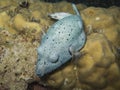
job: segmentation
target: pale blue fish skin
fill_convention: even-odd
[[[84,31],[83,24],[81,17],[78,15],[72,15],[67,17],[66,17],[58,21],[49,28],[46,34],[46,35],[43,36],[39,47],[37,50],[38,50],[38,59],[36,67],[36,74],[40,77],[44,76],[44,75],[48,74],[58,68],[62,65],[69,61],[72,57],[71,53],[70,52],[70,46],[74,51],[78,52],[84,45],[86,40],[86,36]]]

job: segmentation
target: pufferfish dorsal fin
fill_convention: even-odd
[[[58,20],[60,20],[64,18],[72,15],[73,14],[62,12],[57,12],[55,13],[49,14],[47,15],[53,19]],[[79,12],[77,8],[73,2],[72,4],[73,10],[74,10],[76,14],[80,16]]]
[[[57,13],[48,14],[49,17],[56,20],[59,20],[72,15],[73,14],[62,12],[55,12]]]

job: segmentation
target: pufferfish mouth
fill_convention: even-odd
[[[41,64],[37,63],[36,68],[36,74],[41,77],[45,74],[45,66],[43,65],[39,65]]]

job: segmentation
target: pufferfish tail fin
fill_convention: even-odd
[[[74,10],[76,14],[80,16],[80,14],[75,4],[73,2],[72,4],[73,10]]]

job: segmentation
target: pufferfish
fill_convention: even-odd
[[[42,36],[42,38],[40,44],[40,45],[37,50],[38,52],[38,58],[36,66],[36,73],[39,77],[43,77],[45,75],[50,73],[58,68],[70,60],[73,56],[73,54],[74,54],[80,51],[83,47],[86,41],[86,36],[84,30],[83,23],[80,15],[75,5],[76,4],[72,4],[73,9],[76,13],[76,15],[74,15],[67,13],[61,12],[48,15],[55,19],[57,19],[59,20],[55,23],[48,29],[46,34]]]

